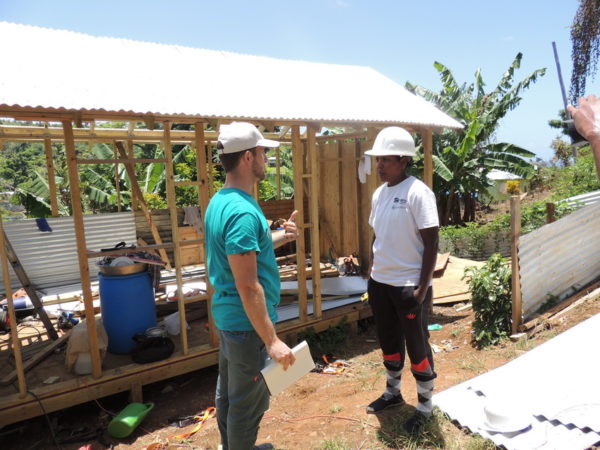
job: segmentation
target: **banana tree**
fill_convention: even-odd
[[[521,176],[527,176],[533,172],[533,165],[523,158],[536,156],[532,152],[509,143],[497,143],[494,139],[494,134],[498,127],[501,119],[511,110],[517,107],[521,100],[521,93],[545,73],[545,69],[538,69],[516,84],[514,80],[516,70],[520,67],[523,54],[519,53],[492,92],[485,92],[485,85],[480,70],[476,70],[474,83],[459,85],[449,68],[438,62],[433,65],[439,73],[442,86],[441,92],[435,92],[420,86],[406,82],[407,89],[431,102],[464,125],[464,129],[459,131],[447,131],[434,135],[433,141],[434,183],[434,191],[438,199],[438,208],[442,225],[461,224],[474,219],[475,205],[476,199],[490,187],[487,175],[491,169],[498,169]],[[416,159],[416,169],[422,169],[423,159]],[[420,154],[422,154],[422,145],[418,141]]]

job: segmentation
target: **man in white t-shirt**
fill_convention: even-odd
[[[376,157],[378,174],[383,183],[373,194],[369,223],[374,231],[374,235],[368,294],[387,373],[387,383],[385,393],[367,407],[367,413],[377,413],[389,407],[405,404],[400,392],[401,373],[407,352],[411,363],[411,371],[417,383],[418,402],[415,413],[403,426],[408,433],[417,433],[432,414],[432,403],[433,381],[436,376],[429,339],[428,318],[432,300],[431,283],[437,255],[439,223],[435,195],[423,182],[405,173],[415,155],[415,145],[412,136],[404,129],[397,127],[389,127],[382,130],[376,138],[372,149],[364,153]]]

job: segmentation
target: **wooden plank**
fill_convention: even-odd
[[[218,349],[210,348],[207,344],[195,349],[195,353],[185,356],[179,353],[168,359],[157,362],[140,365],[132,364],[106,371],[101,378],[97,379],[86,376],[82,376],[62,382],[32,390],[36,394],[37,398],[28,393],[24,400],[16,395],[6,396],[0,406],[0,423],[7,424],[18,422],[29,418],[64,409],[71,406],[131,389],[134,384],[145,385],[203,368],[218,364]]]
[[[512,334],[516,334],[519,330],[522,323],[522,301],[518,253],[519,237],[521,233],[521,222],[520,201],[519,196],[512,196],[510,200],[511,210],[511,257],[512,279]]]
[[[433,161],[432,157],[433,153],[433,139],[431,130],[423,130],[421,134],[423,143],[424,155],[424,166],[423,181],[429,188],[433,189]]]
[[[303,145],[300,139],[300,135],[299,126],[292,126],[292,133],[294,178],[294,208],[298,211],[296,219],[297,223],[298,235],[296,242],[296,250],[298,261],[299,261],[297,277],[299,283],[300,289],[298,296],[299,298],[299,317],[301,322],[306,322],[308,317],[307,310],[306,267],[304,263],[306,258],[305,249],[305,227],[304,193],[302,176],[303,174]]]
[[[132,198],[137,197],[139,205],[141,207],[147,222],[150,228],[152,235],[155,240],[156,244],[162,244],[162,240],[156,228],[153,223],[151,214],[144,200],[142,191],[139,186],[133,164],[129,161],[125,161],[124,164],[130,180],[132,191]],[[122,159],[127,160],[127,154],[123,146],[122,142],[115,142],[116,146]],[[167,262],[167,268],[171,269],[170,261],[164,249],[160,247],[158,250],[163,260]]]
[[[340,205],[340,183],[339,162],[325,161],[320,157],[320,172],[328,175],[319,180],[321,181],[319,209],[320,211],[319,219],[322,231],[322,247],[325,253],[321,256],[335,261],[339,255],[337,250],[342,248],[341,244],[340,215],[341,210]],[[318,144],[317,149],[320,155],[333,156],[337,156],[339,151],[337,143],[331,142]]]
[[[46,166],[49,189],[50,200],[51,204],[51,213],[53,217],[58,217],[59,214],[58,209],[57,193],[56,189],[55,172],[55,168],[53,160],[51,140],[49,139],[44,139],[44,145],[46,161]]]
[[[15,343],[13,347],[13,352],[15,360],[19,389],[19,398],[24,398],[26,394],[27,390],[24,373],[21,346],[18,336],[17,322],[13,299],[9,269],[9,263],[6,245],[5,236],[3,225],[2,217],[0,214],[0,263],[2,267],[2,275],[4,282],[5,293],[7,298],[8,312],[11,325],[10,333],[12,342]]]
[[[433,305],[445,304],[449,304],[467,301],[471,300],[471,296],[469,292],[465,292],[467,293],[462,293],[448,296],[440,297],[433,297]]]
[[[372,195],[378,184],[378,179],[375,160],[371,157],[371,174],[367,175],[366,183],[359,185],[359,200],[358,204],[359,228],[361,231],[359,238],[359,252],[361,264],[361,270],[366,272],[369,266],[373,236],[373,231],[368,223],[368,219],[371,211],[371,201]],[[365,150],[372,148],[373,143],[376,133],[376,129],[369,128],[366,140],[358,142],[358,146],[360,150],[357,150],[358,155],[363,155]]]
[[[70,329],[68,332],[56,340],[50,343],[44,347],[31,358],[21,365],[23,372],[26,372],[34,367],[61,346],[66,343],[70,335],[71,331]],[[5,386],[14,382],[18,375],[18,366],[16,371],[6,374],[0,381],[0,385]]]
[[[163,123],[164,137],[164,152],[167,160],[166,165],[166,172],[167,202],[169,207],[171,228],[173,236],[172,239],[175,245],[174,252],[174,258],[177,289],[177,298],[181,332],[180,333],[182,353],[186,356],[189,352],[189,348],[187,334],[185,305],[183,291],[183,280],[181,266],[181,248],[179,236],[174,179],[174,173],[172,147],[170,139],[171,123],[167,121]]]
[[[72,125],[70,121],[62,121],[65,143],[66,159],[67,159],[69,178],[69,185],[71,189],[71,198],[73,218],[74,222],[82,291],[85,310],[85,314],[88,325],[88,341],[90,352],[92,367],[92,374],[94,378],[99,378],[102,373],[98,341],[97,337],[95,315],[92,295],[86,244],[80,188],[80,182],[76,158],[75,143],[73,138]]]
[[[307,128],[307,151],[310,163],[310,171],[311,175],[310,182],[310,196],[309,200],[311,221],[313,225],[311,232],[311,250],[313,267],[318,267],[320,262],[319,257],[321,253],[320,248],[319,206],[319,197],[320,175],[317,150],[315,137],[316,133],[316,127],[311,124]],[[315,317],[319,319],[322,317],[321,292],[320,271],[315,270],[312,277],[313,287],[313,311]]]
[[[342,208],[341,227],[343,238],[342,255],[348,255],[359,251],[359,234],[360,219],[357,213],[356,208],[358,200],[358,187],[357,162],[354,157],[355,151],[355,142],[344,142],[342,148],[343,155],[350,154],[353,158],[342,161],[341,166],[341,204]]]

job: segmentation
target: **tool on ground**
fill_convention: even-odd
[[[196,426],[189,432],[177,435],[171,436],[172,439],[180,440],[185,439],[191,436],[200,430],[204,424],[208,419],[216,416],[216,411],[215,407],[210,407],[205,410],[193,416],[189,416],[181,418],[171,419],[177,421],[179,426],[181,427],[196,423]]]

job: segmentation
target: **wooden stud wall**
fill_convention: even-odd
[[[316,137],[320,124],[290,123],[293,155],[295,195],[293,200],[280,202],[276,213],[265,206],[266,214],[287,218],[292,209],[298,209],[297,223],[299,232],[296,247],[298,261],[303,261],[308,253],[312,254],[316,266],[319,258],[329,259],[331,246],[337,256],[345,256],[358,250],[363,270],[367,269],[372,237],[372,233],[368,224],[371,196],[379,183],[375,165],[365,184],[358,183],[357,167],[364,150],[371,147],[378,130],[372,127],[365,132],[347,134],[335,141],[330,138]],[[119,158],[103,161],[114,165],[116,172],[120,163],[133,170],[137,161],[133,161],[133,143],[139,140],[146,142],[161,142],[165,150],[169,215],[164,217],[169,237],[158,235],[158,239],[165,238],[166,244],[156,248],[172,248],[178,286],[182,284],[178,226],[183,213],[175,208],[175,186],[172,162],[172,144],[190,143],[196,150],[198,180],[187,184],[198,186],[198,203],[203,217],[212,192],[213,145],[216,133],[205,133],[203,121],[189,119],[186,123],[195,123],[195,130],[184,132],[170,130],[171,121],[157,118],[152,119],[164,121],[164,130],[134,130],[133,121],[128,132],[116,130],[77,130],[77,139],[84,141],[101,141],[111,143],[119,139],[127,144]],[[210,312],[210,297],[208,301],[210,343],[198,353],[198,348],[189,348],[185,325],[181,327],[181,354],[143,370],[126,368],[122,374],[102,373],[94,320],[88,320],[89,333],[88,337],[92,358],[92,377],[87,377],[88,382],[97,386],[88,388],[77,379],[72,394],[54,394],[52,385],[40,389],[48,399],[41,400],[53,410],[76,404],[83,398],[88,400],[131,388],[140,393],[140,385],[216,363],[217,336]],[[298,264],[299,298],[299,318],[276,327],[284,333],[300,330],[310,325],[320,330],[334,323],[329,311],[322,312],[320,288],[320,273],[316,270],[312,280],[314,292],[314,314],[307,314],[306,265]],[[79,180],[77,165],[93,161],[78,161],[75,154],[75,135],[71,124],[72,116],[42,112],[30,112],[34,120],[61,120],[63,129],[29,130],[31,139],[43,140],[47,157],[51,152],[52,141],[65,142],[70,180]],[[79,184],[73,181],[72,200],[74,207],[74,219],[81,274],[86,318],[94,318],[88,267],[88,257],[86,253]],[[27,406],[21,407],[23,419],[40,413],[38,404],[27,397]],[[185,324],[185,303],[180,292],[178,303],[181,321]],[[25,377],[20,372],[20,396],[26,397]],[[347,310],[344,314],[354,320],[360,317],[360,312]],[[135,199],[144,210],[144,202],[140,192],[136,192]],[[155,212],[137,211],[136,218],[142,214],[156,218]],[[431,139],[431,132],[423,132],[426,148]],[[305,136],[300,135],[300,126],[306,127]],[[47,163],[49,174],[52,170],[50,157]],[[135,116],[123,120],[135,121]],[[53,206],[53,214],[57,213],[57,207]],[[6,260],[0,252],[3,265]],[[98,387],[104,382],[105,388]],[[4,248],[0,241],[0,250]]]

